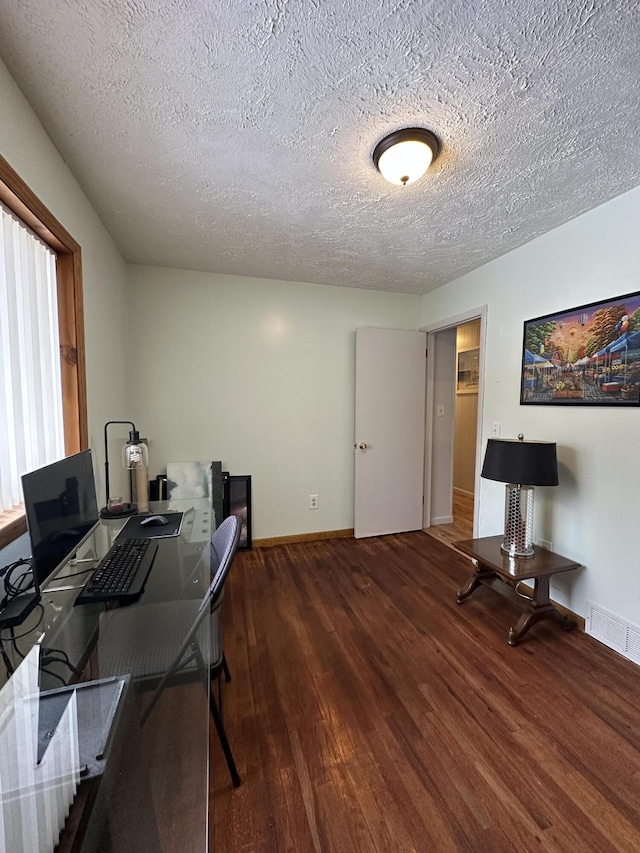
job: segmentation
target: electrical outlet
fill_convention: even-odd
[[[500,423],[498,422],[494,422],[492,426],[492,437],[496,438],[500,436]]]
[[[309,509],[318,509],[319,503],[318,495],[316,494],[312,494],[310,495],[309,496]]]

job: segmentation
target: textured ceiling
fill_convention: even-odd
[[[0,4],[0,54],[128,261],[191,269],[413,293],[425,292],[640,184],[639,9],[636,0],[342,0],[3,0]],[[443,141],[443,151],[424,179],[406,188],[388,185],[372,166],[371,153],[380,138],[398,127],[417,125],[433,129]]]

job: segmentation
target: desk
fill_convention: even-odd
[[[576,626],[573,620],[559,612],[549,599],[549,580],[553,575],[579,568],[580,564],[553,552],[534,546],[534,555],[530,557],[511,557],[499,549],[504,537],[499,535],[455,542],[453,547],[472,558],[476,566],[467,582],[458,591],[456,598],[458,603],[462,603],[481,583],[501,593],[505,593],[524,610],[516,626],[508,630],[508,645],[515,646],[535,623],[543,619],[552,618],[560,621],[564,630],[570,630]],[[515,591],[520,582],[529,579],[534,581],[533,595],[529,597]]]
[[[209,698],[201,682],[170,687],[164,691],[144,726],[139,723],[152,694],[141,692],[129,680],[115,732],[111,736],[102,775],[81,783],[57,851],[127,853],[154,853],[183,850],[204,853],[208,850]],[[100,673],[102,604],[72,606],[79,589],[68,590],[69,585],[82,586],[89,573],[70,578],[90,564],[65,565],[42,591],[42,603],[15,632],[19,649],[23,653],[41,637],[44,656],[66,654],[81,673],[76,677],[64,663],[49,663],[41,676],[42,691],[62,686],[60,682],[89,681],[126,673]],[[127,606],[127,610],[151,605],[200,600],[209,585],[208,550],[211,528],[211,512],[207,500],[174,501],[152,504],[154,513],[172,510],[186,512],[180,537],[156,539],[159,549],[141,599]],[[76,558],[102,557],[127,519],[101,521],[78,553]],[[20,658],[7,640],[9,631],[3,630],[4,645],[17,667]],[[108,645],[113,652],[113,636]]]

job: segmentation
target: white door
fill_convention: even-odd
[[[421,529],[423,525],[423,501],[425,422],[426,333],[417,331],[359,328],[356,333],[355,428],[355,507],[354,530],[356,538]]]

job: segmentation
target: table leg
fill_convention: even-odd
[[[575,627],[575,622],[559,612],[551,602],[549,596],[549,577],[543,577],[534,579],[534,590],[531,602],[521,616],[515,627],[510,627],[508,635],[508,644],[513,647],[518,643],[530,628],[539,621],[546,618],[553,618],[560,621],[564,630],[570,630]]]
[[[459,604],[471,594],[476,589],[481,585],[484,580],[489,580],[498,576],[495,572],[476,564],[476,567],[467,581],[458,591],[456,595],[456,599]]]

